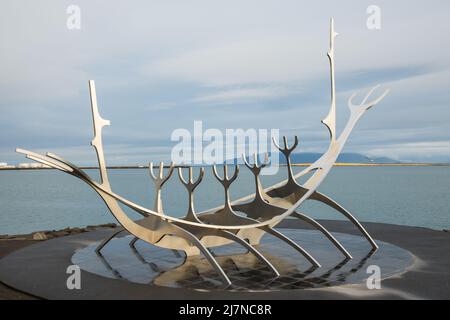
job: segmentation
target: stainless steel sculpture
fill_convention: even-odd
[[[370,90],[359,105],[353,104],[354,94],[349,99],[350,116],[345,127],[338,137],[336,133],[336,109],[334,63],[334,41],[337,34],[334,30],[333,20],[330,21],[330,48],[328,52],[331,80],[331,105],[328,115],[322,121],[329,130],[330,140],[328,149],[316,162],[297,174],[293,174],[290,155],[299,143],[296,136],[293,145],[289,148],[287,139],[283,136],[283,148],[273,141],[286,158],[288,175],[286,180],[264,189],[259,178],[261,170],[267,163],[267,158],[261,164],[256,154],[252,165],[243,155],[245,166],[253,173],[255,180],[255,193],[234,201],[230,199],[229,188],[238,176],[240,166],[235,166],[233,176],[228,178],[228,166],[223,166],[223,178],[217,171],[217,167],[213,166],[213,173],[224,189],[224,206],[197,213],[194,208],[194,191],[201,182],[205,172],[202,167],[198,178],[194,182],[192,166],[188,169],[189,173],[187,181],[183,176],[182,168],[178,168],[179,179],[188,192],[189,202],[188,210],[184,218],[173,217],[164,212],[161,196],[162,187],[173,174],[174,166],[172,163],[165,177],[163,163],[160,164],[159,175],[154,175],[153,164],[149,164],[150,175],[155,183],[155,198],[153,210],[138,205],[124,198],[112,190],[108,177],[102,143],[102,128],[110,122],[99,115],[94,80],[89,82],[94,131],[94,137],[91,143],[96,152],[100,171],[100,182],[96,182],[75,165],[51,153],[44,155],[21,149],[16,149],[28,158],[72,175],[82,180],[97,192],[122,227],[101,243],[97,249],[97,253],[115,236],[124,230],[135,236],[129,245],[133,246],[139,240],[165,248],[184,251],[188,255],[203,254],[208,261],[221,277],[226,286],[232,283],[209,249],[231,243],[236,243],[244,247],[271,270],[277,276],[281,274],[256,247],[265,233],[278,238],[298,251],[315,268],[320,267],[320,263],[306,250],[273,227],[289,216],[303,220],[322,233],[348,259],[352,259],[351,255],[327,229],[315,220],[298,211],[299,206],[307,200],[319,201],[337,210],[355,225],[369,242],[373,250],[377,249],[376,243],[360,223],[346,209],[329,197],[316,190],[330,171],[349,136],[353,128],[364,113],[383,99],[388,90],[372,101],[367,101],[378,86]],[[125,205],[142,215],[142,219],[134,221],[125,214],[119,205]],[[299,178],[311,172],[311,176],[302,186],[297,182]]]

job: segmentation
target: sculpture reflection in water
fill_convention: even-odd
[[[163,248],[182,251],[188,256],[203,255],[207,262],[220,277],[223,284],[228,287],[232,282],[218,259],[211,253],[211,249],[231,244],[237,244],[249,252],[261,263],[271,276],[279,277],[283,274],[272,262],[268,254],[264,254],[257,248],[264,234],[284,242],[302,256],[315,268],[321,268],[321,262],[301,245],[275,228],[283,220],[288,217],[293,217],[303,220],[326,237],[346,259],[352,259],[351,255],[337,238],[317,221],[298,211],[299,206],[308,200],[319,201],[335,209],[355,225],[367,240],[374,251],[379,247],[354,216],[334,200],[317,190],[331,169],[347,140],[351,131],[364,113],[383,99],[388,90],[372,101],[368,101],[377,87],[370,90],[359,105],[353,104],[354,94],[348,101],[350,116],[339,137],[336,132],[336,108],[334,66],[334,41],[337,34],[334,30],[333,20],[330,22],[330,48],[328,52],[331,81],[331,104],[329,112],[323,121],[330,134],[329,149],[314,163],[297,174],[293,175],[290,155],[298,144],[298,138],[295,136],[293,145],[289,146],[285,136],[283,148],[274,142],[287,160],[288,179],[264,189],[259,178],[260,172],[267,163],[261,163],[255,154],[253,164],[248,162],[244,156],[246,166],[255,176],[255,193],[234,201],[230,199],[229,188],[239,175],[239,167],[235,166],[232,177],[228,177],[228,166],[223,166],[223,177],[213,165],[213,173],[223,187],[225,200],[223,206],[202,212],[196,212],[194,208],[194,191],[201,182],[205,172],[202,167],[199,177],[194,181],[192,166],[186,181],[180,168],[178,174],[188,193],[189,199],[188,210],[184,218],[178,218],[164,212],[161,196],[162,189],[165,183],[173,174],[175,167],[173,163],[165,176],[161,162],[159,175],[155,175],[152,164],[148,165],[155,185],[155,200],[153,210],[136,204],[114,192],[110,184],[103,150],[102,129],[111,123],[100,116],[98,108],[94,81],[89,81],[91,104],[94,129],[94,137],[91,143],[96,152],[100,171],[100,182],[95,181],[75,165],[50,152],[44,155],[21,149],[16,149],[28,158],[64,172],[82,180],[97,192],[122,227],[101,243],[97,249],[98,254],[119,233],[125,231],[134,236],[130,244],[133,248],[138,240]],[[140,214],[142,219],[134,221],[121,209],[123,205]],[[298,178],[311,174],[304,184],[298,183]]]
[[[279,240],[273,237],[264,237],[257,249],[275,266],[282,276],[276,276],[258,259],[252,254],[236,244],[214,248],[212,252],[215,258],[230,278],[232,285],[227,289],[240,291],[255,290],[281,290],[328,287],[338,285],[364,283],[368,277],[367,266],[375,264],[381,268],[383,278],[399,273],[413,263],[413,258],[407,251],[385,242],[379,242],[379,248],[377,252],[367,250],[362,237],[348,234],[336,234],[343,244],[352,249],[354,259],[342,258],[332,245],[326,242],[320,234],[312,230],[282,228],[283,233],[295,241],[301,241],[314,252],[323,265],[320,269],[309,265],[305,261],[296,257],[293,248],[282,245]],[[140,243],[131,251],[129,246],[130,236],[114,239],[101,256],[95,253],[95,243],[76,252],[72,259],[72,263],[79,265],[83,270],[106,277],[144,284],[154,284],[160,286],[206,290],[222,289],[221,278],[206,261],[198,256],[187,256],[177,252]]]

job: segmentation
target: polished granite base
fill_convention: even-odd
[[[252,299],[256,300],[273,299],[448,299],[450,295],[450,233],[423,228],[374,223],[363,223],[381,248],[370,256],[370,247],[353,225],[345,221],[322,220],[321,224],[332,231],[355,258],[344,262],[342,255],[323,237],[313,231],[301,221],[288,219],[282,222],[279,230],[300,243],[316,257],[323,266],[314,270],[300,254],[277,240],[265,236],[259,249],[280,269],[282,276],[275,278],[250,255],[239,248],[231,246],[216,251],[218,259],[234,283],[231,288],[222,288],[218,277],[202,259],[195,261],[198,257],[185,260],[181,253],[160,249],[137,242],[137,252],[132,251],[127,244],[131,237],[119,238],[103,250],[103,259],[95,255],[93,247],[112,232],[110,229],[91,232],[44,241],[13,252],[0,259],[0,282],[12,288],[44,299]],[[67,288],[68,268],[74,261],[81,265],[81,290],[71,290]],[[365,281],[369,276],[367,268],[371,264],[380,266],[382,279],[380,289],[369,289]]]
[[[413,257],[408,251],[378,240],[379,249],[373,252],[365,239],[359,236],[337,233],[333,235],[352,253],[353,259],[346,259],[319,231],[296,229],[282,229],[284,234],[307,249],[321,264],[321,268],[315,268],[299,253],[285,243],[266,234],[257,248],[275,267],[282,274],[278,278],[252,254],[236,243],[211,250],[232,282],[225,290],[285,290],[326,287],[348,284],[364,283],[368,277],[367,266],[376,265],[381,269],[383,278],[401,273],[413,264]],[[164,249],[139,241],[134,248],[129,246],[132,236],[112,240],[99,256],[95,251],[96,243],[79,250],[72,256],[72,262],[85,271],[106,277],[144,284],[151,284],[176,288],[187,288],[197,290],[209,290],[224,289],[220,277],[203,256],[186,257],[182,252]]]

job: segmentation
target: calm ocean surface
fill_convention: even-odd
[[[367,221],[426,227],[437,229],[450,229],[450,167],[335,167],[320,188],[321,191],[331,196],[349,210],[361,221]],[[81,181],[58,171],[50,170],[32,170],[30,171],[0,171],[0,234],[16,234],[36,231],[105,223],[115,221],[97,194]],[[146,169],[131,169],[129,170],[110,170],[110,179],[114,191],[129,199],[147,207],[153,208],[153,186]],[[198,211],[219,205],[223,200],[223,190],[211,173],[211,169],[207,167],[206,176],[195,193],[195,204]],[[163,189],[164,208],[166,213],[175,216],[183,216],[187,207],[187,196],[184,187],[179,184],[178,177],[174,175]],[[233,199],[240,195],[244,195],[254,192],[253,177],[245,167],[241,167],[241,171],[231,190]],[[343,219],[340,214],[314,201],[307,201],[299,209],[315,218]],[[278,175],[263,177],[263,184],[267,186],[284,178],[286,168],[280,168]],[[87,170],[91,176],[97,177],[97,170]],[[139,216],[127,210],[131,216],[138,218]],[[172,188],[171,195],[166,191]]]

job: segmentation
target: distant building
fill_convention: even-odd
[[[0,162],[0,167],[6,167],[9,165],[5,162]]]
[[[29,165],[31,164],[27,163],[19,163],[17,167],[20,168],[29,168]]]
[[[35,169],[44,168],[48,168],[49,166],[43,164],[37,163],[20,163],[17,167],[21,169]]]

